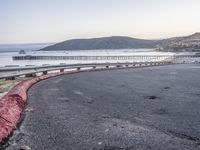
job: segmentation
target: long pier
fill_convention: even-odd
[[[169,58],[174,58],[175,56],[166,55],[156,56],[139,55],[129,56],[39,56],[29,55],[26,55],[22,56],[13,56],[13,60],[150,60],[154,59],[152,60],[157,60]]]
[[[158,61],[173,61],[186,60],[192,58],[200,58],[200,55],[178,55],[174,54],[176,55],[125,55],[120,56],[118,55],[106,56],[102,55],[92,56],[72,56],[73,55],[64,56],[58,55],[60,56],[54,56],[36,55],[23,55],[13,56],[13,60],[17,60],[15,61],[22,60],[71,60],[88,61],[97,61],[101,60],[108,61],[110,60],[115,61],[125,61],[138,62],[153,61],[151,62]]]

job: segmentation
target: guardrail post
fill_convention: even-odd
[[[6,80],[15,80],[15,77],[8,77],[6,78],[4,79]]]
[[[60,72],[64,72],[64,69],[60,69]]]
[[[93,69],[96,69],[96,66],[93,66]]]
[[[106,66],[106,68],[109,68],[109,66]]]
[[[77,70],[80,70],[82,68],[78,67],[77,66]]]
[[[130,65],[127,64],[124,66],[128,67]]]
[[[43,71],[43,75],[47,75],[49,73],[47,71]]]
[[[36,73],[31,73],[33,74],[26,74],[25,77],[36,77]]]
[[[117,68],[121,67],[121,65],[116,65]]]

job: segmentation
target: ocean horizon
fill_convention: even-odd
[[[0,44],[0,53],[3,52],[5,53],[10,52],[19,52],[21,50],[29,51],[38,50],[43,48],[54,44],[55,43],[25,43],[23,44]]]

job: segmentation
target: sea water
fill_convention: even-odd
[[[88,50],[68,51],[26,51],[26,54],[24,55],[52,56],[110,56],[115,55],[113,56],[118,56],[139,55],[159,55],[164,53],[154,51],[153,49],[135,49],[129,50],[131,49],[127,50]],[[2,67],[12,65],[26,66],[27,65],[36,65],[38,66],[46,64],[52,65],[56,65],[61,63],[70,64],[90,63],[94,63],[111,62],[117,62],[117,60],[89,60],[91,61],[83,60],[85,61],[77,60],[13,60],[12,57],[18,55],[16,56],[23,55],[16,52],[0,52],[0,67]]]

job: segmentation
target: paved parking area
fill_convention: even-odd
[[[187,150],[196,150],[200,149],[200,72],[200,65],[171,65],[164,66],[144,68],[102,71],[76,74],[57,77],[42,81],[32,87],[29,91],[28,103],[24,112],[24,118],[19,127],[11,138],[7,150],[20,149],[21,146],[27,146],[35,150],[122,150],[178,150],[182,149]]]

